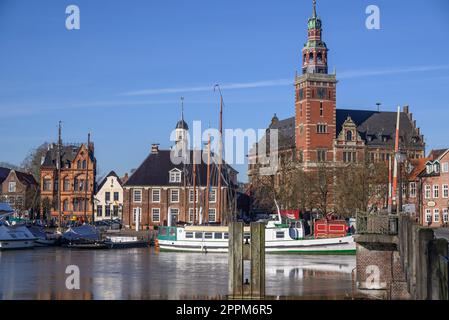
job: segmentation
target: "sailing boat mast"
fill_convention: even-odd
[[[397,188],[398,182],[398,168],[399,146],[399,137],[400,115],[400,108],[398,105],[397,118],[396,128],[395,145],[394,159],[393,178],[393,182],[392,197],[393,205],[397,205],[396,213],[398,214],[400,209],[399,207],[399,203],[397,197],[398,192]]]
[[[62,226],[62,220],[61,199],[61,187],[60,183],[61,169],[61,159],[62,139],[62,123],[63,122],[59,121],[58,132],[58,137],[57,156],[57,160],[56,164],[57,168],[57,178],[58,184],[57,182],[58,187],[57,194],[58,211],[59,221],[59,228],[63,227]],[[47,219],[48,221],[48,216]]]
[[[90,133],[88,133],[87,151],[86,168],[86,176],[85,189],[84,208],[84,222],[87,222],[87,207],[89,203],[88,198],[89,178],[89,168],[90,148]],[[93,219],[92,222],[93,224]]]
[[[196,206],[196,165],[194,161],[193,162],[193,199],[193,223],[195,226],[196,222],[197,209]]]
[[[181,149],[182,158],[183,170],[182,175],[184,196],[183,201],[183,206],[185,211],[187,207],[187,201],[188,194],[186,190],[187,190],[187,182],[186,167],[185,163],[186,163],[187,156],[186,152],[190,152],[184,144],[182,144],[182,151]],[[181,120],[184,121],[184,97],[181,97]],[[183,141],[186,142],[186,140]],[[187,212],[188,214],[188,209]]]
[[[219,127],[219,144],[218,149],[219,147],[218,155],[219,153],[218,164],[218,177],[217,196],[218,200],[217,205],[217,216],[223,221],[221,214],[222,214],[221,210],[222,206],[221,195],[222,165],[222,144],[223,130],[222,126],[223,118],[223,98],[221,90],[219,85],[217,83],[214,88],[214,92],[216,88],[218,88],[220,96],[220,106]]]
[[[207,177],[206,175],[207,183],[206,187],[205,204],[205,211],[203,219],[204,222],[208,222],[209,218],[208,219],[209,207],[209,202],[210,182],[210,145],[211,143],[210,134],[208,138],[207,151]]]

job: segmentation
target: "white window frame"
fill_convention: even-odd
[[[209,202],[212,203],[216,203],[217,199],[217,189],[214,188],[209,191]]]
[[[180,183],[182,181],[181,172],[179,169],[174,169],[170,171],[169,172],[169,182],[172,183]]]
[[[446,162],[442,163],[442,173],[448,173],[449,171],[449,162]]]
[[[12,181],[8,183],[8,192],[12,193],[16,192],[16,182],[14,181]]]
[[[170,203],[179,203],[180,199],[180,194],[179,189],[170,189]],[[173,200],[173,197],[174,193],[177,193],[177,201]]]
[[[208,217],[208,221],[211,222],[215,222],[217,221],[216,210],[215,208],[209,208]],[[211,212],[213,212],[212,214],[214,218],[215,219],[210,219],[211,215]]]
[[[426,209],[425,214],[425,219],[426,223],[428,223],[432,222],[432,213],[431,209]]]
[[[161,201],[160,202],[161,198],[161,189],[152,189],[152,202],[155,203],[160,203]],[[158,198],[160,199],[156,200],[155,199],[155,193],[158,193]]]
[[[160,221],[161,216],[160,215],[161,211],[160,208],[152,208],[152,222],[157,222],[158,224],[161,220]],[[155,215],[157,215],[158,219],[155,219]]]
[[[133,210],[133,223],[136,223],[136,219],[137,211],[139,211],[139,223],[141,223],[142,219],[142,211],[141,207],[134,207]]]
[[[188,222],[193,222],[193,216],[194,208],[189,208],[189,211]],[[197,207],[196,210],[195,210],[197,214],[196,214],[198,217],[198,213],[199,211]]]
[[[449,222],[449,214],[448,210],[449,212],[448,208],[444,208],[443,211],[443,222],[445,223]]]
[[[194,195],[193,197],[194,191],[193,189],[189,189],[189,203],[193,203],[194,201],[193,202]],[[196,190],[195,194],[196,202],[197,203],[198,203],[199,195],[199,190]]]
[[[435,208],[434,211],[433,220],[435,223],[439,223],[440,221],[440,210],[437,208]]]
[[[442,197],[445,198],[449,198],[449,186],[448,184],[444,184],[443,186],[442,184]]]
[[[425,199],[430,199],[432,194],[432,190],[430,185],[425,185]]]
[[[416,182],[410,182],[409,187],[410,198],[416,198]]]
[[[438,199],[439,197],[439,185],[433,185],[433,197],[434,199]]]
[[[143,194],[142,189],[134,189],[133,192],[133,202],[136,203],[142,203],[142,196]],[[140,194],[140,200],[136,200],[136,195],[139,194]]]

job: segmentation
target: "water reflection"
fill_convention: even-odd
[[[169,299],[224,299],[228,292],[227,255],[218,254],[174,253],[157,253],[145,248],[113,251],[107,250],[88,251],[57,248],[43,248],[25,251],[0,252],[0,299]],[[266,294],[273,298],[342,298],[350,296],[352,292],[352,271],[355,267],[355,256],[325,256],[267,255],[266,268]],[[67,290],[65,286],[66,277],[65,270],[68,265],[77,265],[80,269],[80,290]]]

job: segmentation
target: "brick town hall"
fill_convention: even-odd
[[[315,167],[321,162],[333,163],[335,165],[343,165],[349,163],[362,163],[368,156],[370,161],[388,161],[389,157],[393,155],[397,114],[394,112],[336,109],[337,81],[336,74],[328,74],[328,49],[322,37],[322,20],[317,16],[316,7],[316,1],[313,1],[313,15],[308,21],[308,39],[302,50],[302,74],[295,77],[295,116],[287,119],[279,120],[275,114],[267,131],[271,129],[278,129],[279,141],[279,153],[281,157],[290,156],[297,159],[305,169]],[[400,150],[406,152],[409,159],[416,159],[424,157],[425,149],[424,138],[406,105],[400,115]],[[250,164],[248,174],[250,182],[256,181],[258,164]]]

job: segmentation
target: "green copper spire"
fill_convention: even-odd
[[[313,0],[313,18],[316,18],[317,14],[316,13],[316,0]]]

